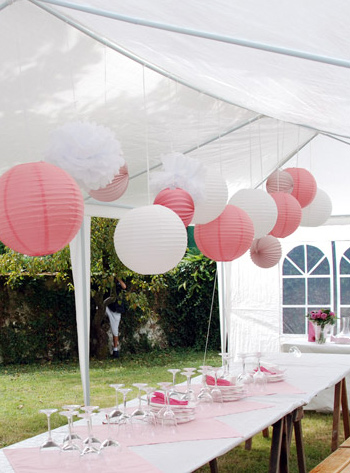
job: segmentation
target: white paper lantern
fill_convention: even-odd
[[[116,227],[114,238],[115,249],[118,256],[124,265],[133,271],[142,274],[162,274],[174,268],[180,261],[185,253],[187,245],[187,234],[186,229],[180,217],[171,210],[161,205],[150,205],[131,210],[123,217],[119,221]]]
[[[195,210],[192,222],[194,224],[205,224],[217,218],[223,211],[227,203],[228,195],[228,190],[226,182],[220,172],[207,168],[205,179],[204,199],[199,202],[195,201]]]
[[[278,214],[277,206],[272,196],[261,189],[242,189],[232,196],[228,203],[238,207],[245,211],[248,214],[252,221],[254,226],[254,239],[260,238],[268,234],[273,228],[276,222]]]
[[[281,171],[277,170],[269,176],[266,182],[266,189],[268,193],[283,192],[288,193],[292,193],[294,184],[293,178],[289,173],[285,171]]]
[[[307,206],[302,209],[302,217],[301,221],[300,226],[309,227],[315,227],[323,225],[331,215],[332,211],[332,203],[330,198],[326,192],[318,188],[314,199],[311,204]]]

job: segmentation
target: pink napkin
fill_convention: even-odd
[[[151,398],[151,402],[154,403],[160,404],[164,404],[164,394],[160,392],[154,392],[154,396]],[[170,399],[170,404],[173,405],[188,405],[188,401],[184,400],[179,400],[171,398]]]
[[[315,332],[313,324],[309,320],[308,325],[308,341],[311,342],[315,342]]]
[[[278,371],[274,370],[270,370],[262,366],[260,368],[261,372],[263,372],[273,375],[278,374]],[[258,369],[254,370],[257,371],[257,370]]]
[[[217,381],[217,385],[220,386],[232,386],[233,384],[227,380],[220,378],[218,378]],[[215,381],[214,377],[207,375],[206,377],[206,381],[208,385],[215,385]]]

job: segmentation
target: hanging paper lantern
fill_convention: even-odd
[[[0,177],[0,240],[7,246],[17,252],[32,256],[40,256],[55,253],[67,245],[77,233],[82,223],[84,211],[84,206],[82,194],[75,180],[65,171],[51,164],[43,162],[34,162],[15,166]]]
[[[194,203],[192,198],[190,194],[186,191],[180,188],[172,189],[167,188],[158,193],[153,203],[157,205],[162,205],[170,209],[178,215],[181,219],[186,228],[191,222],[193,217],[194,211]]]
[[[244,210],[252,220],[254,227],[254,238],[260,238],[266,235],[271,231],[275,224],[277,219],[277,207],[273,198],[267,193],[261,189],[242,189],[232,196],[228,203],[238,207]]]
[[[320,189],[318,189],[315,197],[311,204],[302,209],[302,217],[300,225],[306,227],[315,227],[323,225],[331,215],[332,211],[332,203],[330,198],[326,192]]]
[[[119,169],[119,173],[113,178],[112,182],[105,187],[95,190],[90,190],[89,193],[90,196],[99,201],[106,202],[111,202],[116,200],[120,198],[125,192],[128,186],[129,181],[129,177],[127,163]]]
[[[293,179],[293,190],[291,195],[297,199],[303,209],[313,201],[317,191],[317,184],[315,179],[311,173],[307,170],[303,168],[288,168],[284,170],[291,175]]]
[[[218,218],[206,224],[196,224],[194,232],[195,240],[199,250],[207,257],[215,261],[231,261],[243,255],[250,247],[252,243],[254,235],[254,227],[251,220],[245,211],[233,205],[227,205]]]
[[[205,224],[217,218],[224,209],[228,198],[228,190],[226,182],[219,171],[208,169],[207,170],[205,178],[204,199],[199,201],[195,200],[195,210],[192,223],[197,224]]]
[[[133,209],[120,219],[116,227],[114,238],[115,249],[120,260],[130,269],[140,274],[162,274],[174,268],[180,261],[185,253],[187,245],[187,233],[182,221],[173,211],[161,205],[150,205]]]
[[[278,211],[278,215],[276,223],[270,234],[278,238],[283,238],[288,236],[296,230],[300,224],[302,213],[301,207],[299,203],[292,195],[282,192],[272,193],[271,195],[275,201]]]
[[[266,189],[268,193],[283,192],[291,194],[293,190],[293,179],[291,175],[285,171],[281,171],[277,170],[269,176],[266,182]]]
[[[250,255],[252,260],[258,267],[265,268],[270,268],[276,265],[279,261],[282,255],[282,248],[280,243],[278,239],[271,235],[267,235],[259,239],[254,240],[250,249]]]

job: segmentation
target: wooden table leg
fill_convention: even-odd
[[[250,451],[252,447],[252,437],[248,439],[245,442],[245,450],[246,450]]]
[[[211,473],[218,473],[217,459],[216,458],[214,459],[209,462],[210,470]]]
[[[279,473],[280,462],[281,454],[282,436],[283,432],[284,418],[283,418],[278,421],[272,426],[272,438],[270,454],[269,469],[269,473]]]
[[[269,429],[268,427],[264,429],[263,429],[262,433],[264,438],[269,438]]]
[[[335,451],[338,447],[339,443],[339,434],[340,412],[341,397],[342,387],[342,380],[335,385],[334,390],[334,398],[333,421],[332,435],[331,446],[331,452]]]
[[[341,402],[343,420],[344,434],[346,440],[350,435],[350,431],[349,412],[348,401],[346,384],[346,380],[344,377],[342,381]]]
[[[294,421],[294,430],[296,446],[298,466],[299,473],[307,473],[305,455],[303,442],[302,427],[301,421],[304,416],[303,407],[297,409],[296,415]]]
[[[285,415],[283,429],[281,446],[280,465],[280,473],[289,473],[289,465],[290,447],[293,428],[294,411],[286,416]]]

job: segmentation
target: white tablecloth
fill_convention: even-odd
[[[299,339],[296,339],[285,341],[281,343],[281,351],[287,353],[288,353],[291,347],[296,346],[303,353],[334,354],[350,354],[350,344],[338,344],[328,341],[324,344],[320,344],[313,342],[308,342],[304,337]],[[318,394],[307,407],[307,409],[325,412],[330,412],[333,410],[334,388],[332,387]],[[350,374],[346,379],[348,391],[348,400],[350,405]],[[350,363],[350,356],[349,358],[349,365]]]
[[[225,417],[225,422],[241,433],[242,437],[238,438],[192,441],[133,447],[131,448],[165,473],[189,473],[214,458],[220,456],[275,422],[298,407],[309,403],[317,394],[325,389],[333,386],[345,376],[350,373],[350,364],[346,355],[334,355],[304,354],[299,358],[294,358],[291,354],[282,353],[269,356],[267,361],[278,363],[282,369],[286,369],[286,381],[306,392],[302,394],[293,394],[262,396],[251,398],[259,402],[273,404],[274,407],[236,414]],[[40,445],[47,435],[43,434],[13,445],[9,448],[17,448]],[[2,450],[0,450],[0,473],[14,473]],[[53,432],[54,434],[63,436],[66,431],[65,426]]]

